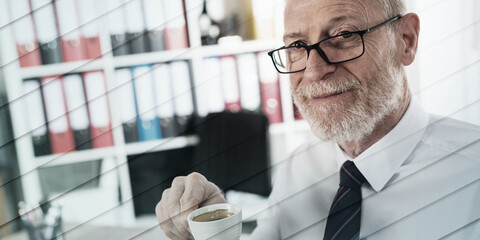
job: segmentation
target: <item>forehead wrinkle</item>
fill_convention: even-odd
[[[321,40],[322,37],[327,37],[329,29],[336,25],[347,22],[349,23],[358,24],[358,28],[367,27],[368,21],[365,13],[356,6],[352,6],[352,4],[342,3],[336,3],[322,9],[314,9],[308,10],[302,15],[298,14],[298,8],[296,11],[292,11],[288,14],[295,18],[292,25],[287,22],[291,18],[287,15],[285,19],[285,33],[282,40],[287,44],[288,39],[295,39],[304,40],[309,39],[312,43]],[[312,17],[311,11],[329,17],[317,17],[319,18]],[[346,8],[348,12],[346,14]]]
[[[316,19],[311,16],[322,15],[326,15],[333,16],[354,14],[359,16],[365,21],[364,24],[369,25],[372,17],[371,15],[378,15],[378,12],[381,16],[381,12],[377,5],[370,2],[372,0],[339,0],[333,1],[329,0],[328,2],[320,0],[313,1],[309,0],[288,0],[284,11],[285,17],[285,27],[290,19],[297,19],[301,18],[305,19],[300,21],[309,23]],[[344,13],[348,11],[351,13]],[[317,3],[322,5],[318,6]],[[318,25],[318,22],[314,23]]]

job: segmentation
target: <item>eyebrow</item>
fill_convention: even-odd
[[[350,16],[340,15],[342,16],[335,17],[329,20],[327,24],[326,23],[327,28],[325,29],[328,29],[332,27],[334,25],[341,22],[345,22],[347,20],[351,20],[360,21],[360,19],[356,17]],[[305,35],[297,31],[297,32],[287,33],[289,34],[284,34],[283,39],[284,42],[288,39],[301,37]]]

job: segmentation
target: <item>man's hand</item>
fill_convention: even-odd
[[[215,185],[207,180],[204,176],[198,173],[192,173],[185,177],[177,177],[172,181],[172,186],[164,191],[161,199],[155,209],[160,225],[167,237],[171,239],[177,240],[193,239],[188,225],[187,218],[188,214],[197,209],[204,206],[220,203],[226,203],[226,201],[221,193],[220,189]]]

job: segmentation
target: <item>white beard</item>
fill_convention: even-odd
[[[293,94],[293,98],[301,113],[309,123],[312,130],[315,135],[322,140],[327,141],[341,142],[346,141],[356,141],[360,140],[373,131],[379,122],[385,117],[400,107],[402,95],[404,87],[403,78],[400,70],[394,67],[391,56],[387,55],[385,59],[386,62],[381,69],[377,64],[365,85],[361,85],[359,81],[353,76],[334,78],[312,82],[307,85],[299,85]],[[353,90],[356,94],[346,93],[350,96],[340,96],[341,101],[329,105],[325,104],[312,103],[309,99],[313,96],[328,92],[343,92]]]

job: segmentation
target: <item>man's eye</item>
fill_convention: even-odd
[[[289,46],[294,47],[301,48],[307,45],[303,42],[299,41],[293,43]]]
[[[337,36],[342,36],[344,38],[349,38],[353,36],[353,33],[348,31],[342,31],[344,32],[340,32]]]

